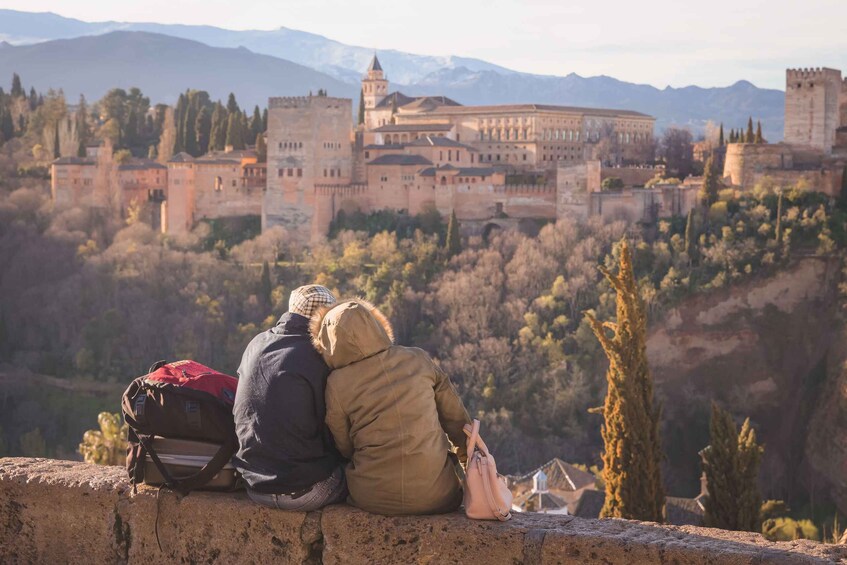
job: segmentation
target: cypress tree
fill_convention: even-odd
[[[459,231],[459,223],[454,209],[451,213],[448,224],[447,234],[445,242],[445,248],[448,258],[451,258],[461,252],[461,241]]]
[[[847,166],[846,164],[842,172],[842,177],[840,194],[839,203],[840,207],[847,208]]]
[[[764,143],[764,140],[762,134],[761,122],[757,119],[757,127],[755,135],[755,142],[756,144],[760,144]]]
[[[14,98],[19,98],[25,96],[20,77],[17,73],[13,73],[11,90],[10,95]]]
[[[75,115],[77,133],[80,143],[88,142],[89,138],[89,129],[87,103],[85,97],[81,94],[79,99],[78,108]]]
[[[718,178],[714,163],[713,157],[710,155],[705,164],[704,171],[703,183],[698,193],[698,199],[703,206],[708,207],[715,203],[718,199],[718,195],[720,187]]]
[[[34,88],[35,87],[31,87],[29,95],[29,107],[31,111],[35,111],[38,106],[38,96]]]
[[[267,162],[267,147],[264,132],[257,135],[255,142],[255,146],[258,159],[258,162],[263,163]]]
[[[646,356],[646,316],[633,269],[631,253],[626,239],[621,239],[618,275],[614,275],[604,267],[599,268],[616,292],[616,322],[601,323],[589,312],[586,316],[609,361],[607,374],[608,390],[602,410],[604,417],[602,432],[605,448],[603,456],[606,496],[600,517],[615,517],[660,522],[664,520],[664,493],[661,477],[661,452],[659,436],[659,409],[654,407],[653,383]]]
[[[205,107],[201,107],[195,121],[195,134],[196,138],[198,155],[202,155],[208,152],[212,125],[211,117],[207,108]]]
[[[365,122],[365,107],[363,89],[360,89],[360,96],[358,112],[358,124],[361,125]]]
[[[221,103],[217,102],[214,107],[211,118],[211,127],[209,143],[209,151],[217,151],[222,150],[226,140],[227,118],[225,109]]]
[[[173,150],[174,154],[185,151],[184,134],[184,127],[183,127],[186,111],[186,96],[181,93],[178,99],[174,114],[176,129],[176,137]]]
[[[723,124],[722,123],[720,124],[718,145],[720,146],[724,146],[725,145],[724,132]]]
[[[200,155],[198,146],[196,129],[197,115],[197,110],[194,104],[189,101],[186,106],[182,121],[182,139],[185,152],[195,157]]]
[[[749,418],[744,422],[740,434],[731,415],[713,403],[710,425],[710,445],[702,451],[702,462],[707,481],[709,493],[705,500],[705,522],[707,526],[729,530],[754,531],[759,530],[759,517],[762,501],[758,486],[758,471],[763,449],[756,443],[755,431],[750,427]]]
[[[262,126],[262,119],[260,110],[257,104],[254,108],[253,115],[250,122],[251,139],[256,139],[257,136],[265,130]]]
[[[231,92],[228,97],[228,101],[226,107],[229,114],[235,113],[241,111],[236,101],[235,95]]]
[[[55,159],[61,157],[60,139],[59,128],[59,123],[57,122],[54,127],[54,132],[55,132],[54,136],[53,153]]]
[[[240,112],[238,112],[229,114],[227,129],[226,134],[225,146],[231,146],[233,150],[239,150],[244,149],[244,134],[242,128],[242,121]]]
[[[752,117],[748,117],[748,122],[746,135],[745,142],[748,143],[755,143],[755,135],[753,130],[753,126]]]
[[[271,303],[272,284],[271,281],[269,265],[267,260],[263,261],[260,280],[260,298],[265,306],[268,307]]]
[[[262,112],[262,132],[266,132],[268,128],[268,109],[264,108]]]
[[[695,251],[696,251],[695,246],[697,235],[695,231],[694,220],[694,211],[693,209],[688,212],[685,230],[685,250],[691,264],[693,260]]]
[[[736,141],[736,137],[735,130],[731,128],[729,138],[729,143],[735,143]]]
[[[4,141],[7,141],[14,137],[15,129],[13,118],[10,111],[2,106],[0,106],[0,132]]]

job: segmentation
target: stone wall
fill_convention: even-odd
[[[459,514],[424,517],[378,517],[341,504],[313,513],[281,512],[254,505],[243,493],[194,493],[182,499],[170,492],[142,487],[133,495],[122,468],[94,466],[76,462],[39,459],[0,458],[0,563],[149,563],[153,562],[214,563],[391,563],[588,564],[673,563],[678,564],[837,563],[847,559],[847,548],[804,541],[772,544],[759,535],[691,527],[677,527],[620,520],[585,520],[568,516],[521,514],[508,523],[472,521]],[[157,512],[159,541],[156,535]]]

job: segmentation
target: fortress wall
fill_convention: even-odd
[[[645,185],[648,181],[655,177],[662,170],[658,169],[639,167],[603,167],[601,170],[601,181],[613,177],[619,178],[623,181],[625,186],[629,187]]]
[[[166,490],[157,495],[157,489],[142,486],[133,495],[122,468],[43,459],[0,458],[0,563],[149,563],[153,562],[214,563],[373,563],[600,564],[661,563],[730,565],[754,563],[836,563],[847,558],[847,547],[826,545],[804,540],[781,543],[769,542],[757,534],[691,527],[677,527],[622,520],[588,520],[567,516],[517,514],[507,523],[468,520],[461,514],[421,517],[381,517],[342,504],[311,513],[275,511],[253,504],[244,493],[193,493],[183,499]],[[159,544],[155,536],[158,511]]]

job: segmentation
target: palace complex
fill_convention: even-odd
[[[86,157],[61,158],[54,162],[52,188],[55,201],[63,205],[113,206],[125,212],[132,204],[148,206],[150,223],[168,233],[184,233],[204,219],[260,215],[263,229],[280,225],[305,242],[323,238],[340,211],[366,213],[387,209],[414,215],[434,208],[444,216],[455,212],[466,233],[483,233],[491,227],[520,227],[523,222],[595,215],[651,221],[661,216],[686,214],[694,205],[696,184],[643,186],[659,172],[650,165],[654,145],[654,117],[633,111],[534,104],[465,106],[445,96],[410,96],[392,90],[376,55],[362,80],[362,107],[355,125],[353,100],[323,95],[269,99],[266,164],[253,150],[214,152],[197,158],[180,152],[165,163],[132,157],[116,164],[108,147],[91,147]],[[844,130],[844,88],[838,71],[827,71],[819,88],[811,92],[817,74],[789,71],[789,82],[800,84],[787,94],[786,144],[748,146],[739,143],[728,148],[725,174],[733,183],[746,184],[765,170],[779,151],[792,153],[776,163],[785,170],[800,165],[798,144],[825,159],[836,158]],[[624,190],[601,190],[602,180],[613,176],[623,180]]]

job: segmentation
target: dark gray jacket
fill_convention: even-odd
[[[329,369],[312,345],[308,328],[309,320],[297,314],[285,313],[275,327],[256,336],[246,348],[238,371],[239,382],[233,410],[239,446],[234,462],[251,489],[259,492],[277,494],[295,492],[325,479],[342,463],[324,422],[326,410],[324,395]]]

